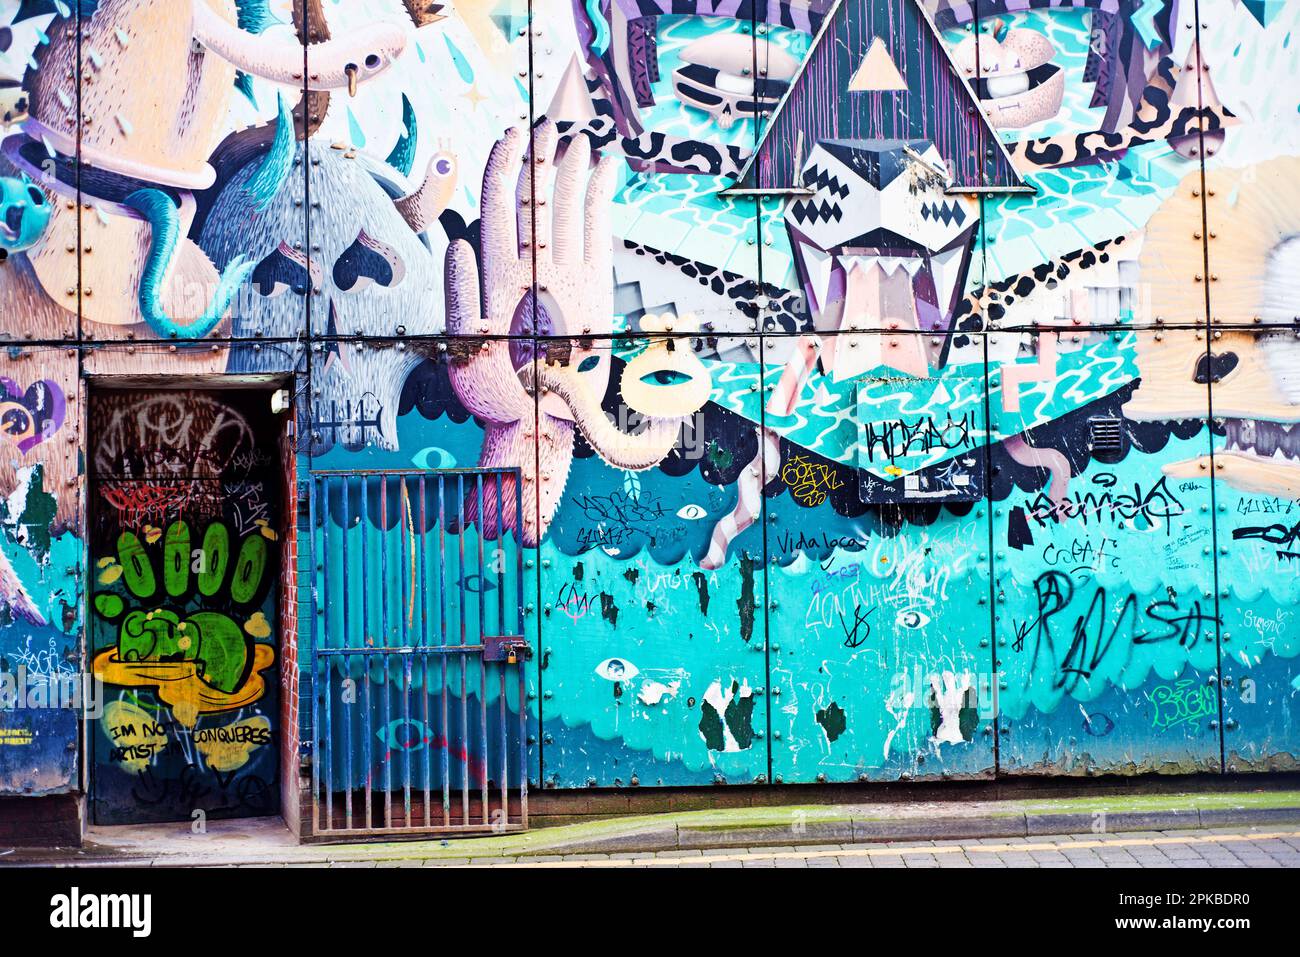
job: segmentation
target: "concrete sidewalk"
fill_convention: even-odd
[[[579,854],[651,853],[723,848],[785,847],[970,839],[1011,839],[1077,833],[1109,834],[1205,828],[1300,826],[1300,791],[1259,790],[1212,793],[1184,793],[1006,801],[930,802],[769,807],[655,814],[544,828],[514,835],[356,844],[300,844],[277,818],[208,823],[206,833],[192,834],[189,823],[90,829],[82,848],[0,849],[0,866],[210,866],[265,863],[324,864],[416,861],[471,862],[502,858],[551,857]]]

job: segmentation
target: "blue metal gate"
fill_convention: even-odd
[[[523,662],[529,651],[523,637],[523,553],[509,520],[523,510],[518,470],[459,469],[455,470],[325,470],[312,472],[310,557],[313,629],[310,661],[313,833],[324,836],[387,833],[506,832],[527,827],[526,696]]]

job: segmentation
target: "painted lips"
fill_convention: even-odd
[[[953,55],[985,107],[990,122],[995,128],[1006,129],[1022,128],[1051,118],[1059,112],[1064,94],[1064,72],[1052,62],[1056,50],[1042,33],[1024,28],[1006,29],[1002,20],[994,21],[992,33],[966,39],[955,48]]]

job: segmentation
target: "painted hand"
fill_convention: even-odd
[[[556,511],[572,464],[574,430],[579,429],[603,461],[619,469],[642,470],[658,464],[677,442],[683,422],[707,401],[711,388],[707,370],[686,346],[655,338],[623,368],[621,400],[645,419],[645,428],[633,435],[612,425],[602,406],[610,379],[612,350],[604,337],[613,331],[612,236],[609,209],[620,161],[607,157],[593,164],[587,137],[574,136],[557,162],[559,135],[549,120],[535,129],[530,156],[525,156],[524,132],[512,129],[493,148],[484,177],[481,234],[481,266],[467,242],[454,242],[447,253],[448,327],[452,335],[478,339],[471,354],[450,363],[450,381],[464,407],[484,422],[485,434],[479,464],[485,468],[520,468],[525,509],[521,521],[524,545],[535,546]],[[481,518],[473,501],[467,513],[493,538],[496,528],[516,529],[514,479],[505,484],[499,510],[495,495],[485,495]],[[643,332],[691,332],[695,325],[690,317],[646,316],[642,320]],[[560,347],[534,356],[530,336],[544,337]]]
[[[558,163],[554,160],[559,136],[549,120],[537,127],[531,156],[525,157],[526,132],[511,128],[491,151],[483,179],[481,232],[482,272],[470,245],[462,239],[451,244],[446,255],[447,326],[452,336],[495,336],[518,335],[577,336],[612,332],[612,251],[608,207],[616,181],[617,161],[610,157],[600,160],[591,174],[591,149],[585,136],[575,137]],[[487,341],[472,362],[452,366],[451,380],[467,409],[491,423],[510,423],[533,415],[533,399],[520,380],[518,370],[532,363],[531,351],[519,350],[513,358],[505,341]],[[571,420],[562,401],[546,402],[546,411]],[[607,349],[602,373],[608,381]]]
[[[111,586],[120,579],[126,596],[117,589],[100,591],[93,602],[99,617],[118,625],[116,656],[121,663],[193,662],[201,681],[221,692],[232,693],[243,684],[253,663],[252,639],[269,636],[269,626],[257,608],[265,594],[269,546],[261,532],[250,533],[233,546],[226,525],[216,521],[208,526],[199,547],[192,550],[189,525],[179,520],[166,529],[160,554],[151,556],[149,547],[131,530],[119,535],[116,556],[100,560],[100,582]],[[253,614],[241,626],[234,616]]]

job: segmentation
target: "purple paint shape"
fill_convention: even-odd
[[[45,379],[34,382],[24,390],[14,379],[0,377],[4,392],[0,399],[0,433],[11,436],[25,436],[14,443],[23,454],[53,435],[62,426],[66,413],[66,405],[63,392],[55,382]]]

